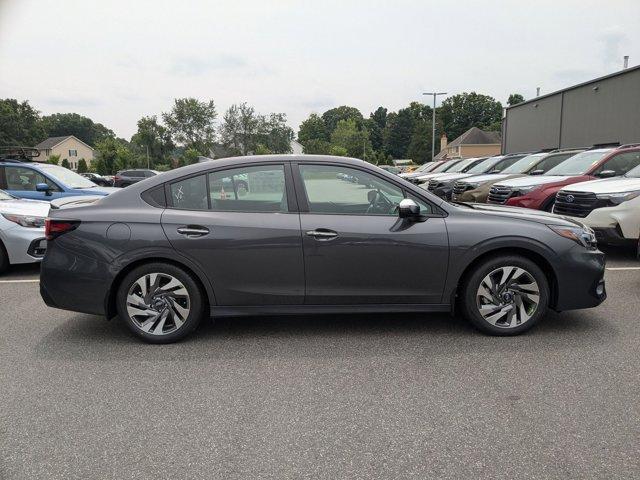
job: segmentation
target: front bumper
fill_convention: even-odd
[[[615,234],[610,238],[615,241],[617,236],[624,240],[637,240],[640,236],[640,197],[614,206],[594,209],[587,217],[575,219],[593,228],[597,232],[612,232]],[[608,236],[602,235],[603,241]]]
[[[604,278],[605,268],[605,254],[597,250],[588,250],[583,247],[576,245],[560,258],[555,268],[557,284],[557,298],[552,303],[553,308],[558,311],[588,308],[600,305],[607,297]]]
[[[46,249],[45,233],[44,228],[28,228],[17,225],[2,231],[1,238],[8,255],[10,264],[23,264],[40,262],[44,256]]]

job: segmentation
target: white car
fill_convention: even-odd
[[[581,222],[594,229],[598,240],[604,243],[625,243],[629,241],[637,242],[640,237],[640,167],[636,167],[622,176],[573,184],[562,188],[557,194],[553,212],[564,216],[577,218]]]
[[[49,209],[49,202],[33,200],[19,199],[0,189],[0,272],[4,271],[12,264],[20,264],[40,262],[46,250],[45,227],[45,222]]]

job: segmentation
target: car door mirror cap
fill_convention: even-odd
[[[617,172],[616,172],[613,170],[604,170],[600,172],[595,175],[599,178],[611,178],[617,176]]]
[[[545,171],[540,169],[536,170],[532,170],[534,171],[530,172],[530,175],[540,175],[544,174]]]
[[[50,195],[51,193],[52,187],[45,183],[39,183],[37,184],[36,185],[36,191],[40,192],[44,192],[45,194]]]
[[[406,199],[401,200],[398,207],[398,214],[400,218],[412,218],[416,219],[420,218],[420,207],[413,199]]]

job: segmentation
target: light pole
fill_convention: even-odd
[[[438,95],[446,95],[446,92],[426,92],[422,95],[433,95],[433,100],[432,123],[432,162],[435,155],[435,126],[436,104],[436,99]]]

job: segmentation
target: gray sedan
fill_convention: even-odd
[[[557,311],[598,306],[605,298],[604,255],[597,249],[593,232],[582,224],[547,213],[513,208],[448,203],[405,180],[360,160],[337,157],[291,155],[235,158],[195,164],[155,176],[85,206],[52,210],[47,230],[48,248],[41,270],[41,294],[48,306],[119,318],[144,341],[159,343],[174,342],[192,332],[203,318],[221,316],[350,312],[452,312],[457,308],[481,331],[496,335],[514,335],[531,328],[551,307]],[[340,180],[347,176],[355,181]]]

